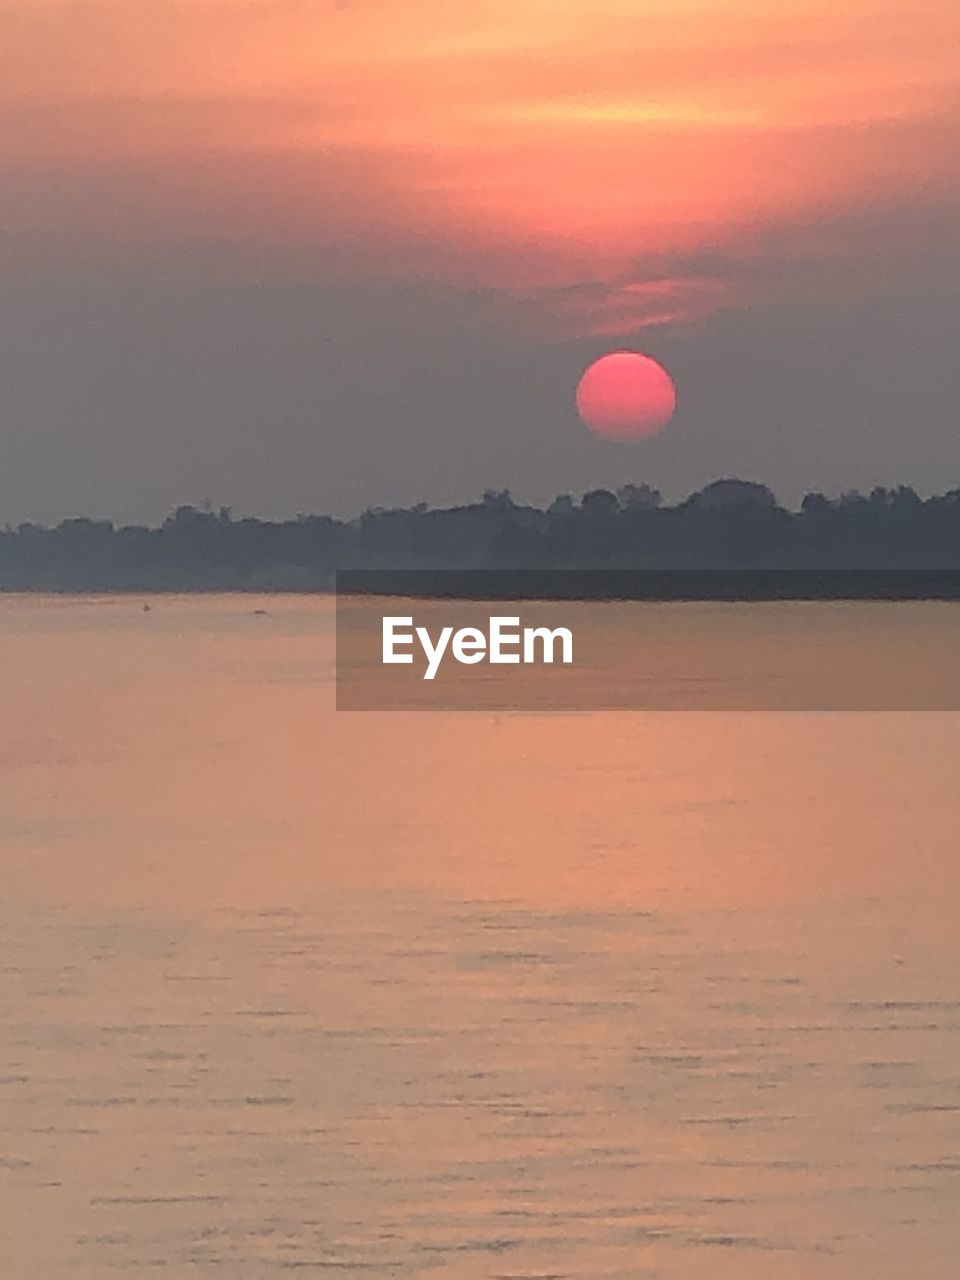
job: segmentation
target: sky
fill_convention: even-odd
[[[960,9],[950,0],[380,0],[0,0],[0,523],[84,515],[154,522],[179,503],[207,501],[263,516],[467,500],[504,486],[525,501],[646,480],[674,499],[721,475],[769,482],[788,504],[812,487],[830,492],[904,482],[928,493],[960,484]],[[573,395],[584,366],[607,349],[645,350],[668,365],[679,390],[678,416],[658,437],[629,445],[595,439],[576,418]]]

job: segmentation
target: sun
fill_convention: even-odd
[[[675,414],[677,400],[676,387],[670,375],[662,365],[650,356],[634,351],[618,351],[607,354],[590,365],[581,378],[576,393],[577,410],[584,423],[592,432],[608,440],[627,442],[647,438],[661,431]]]

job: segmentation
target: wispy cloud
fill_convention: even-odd
[[[953,199],[960,176],[960,114],[955,87],[960,69],[960,25],[954,0],[853,0],[841,6],[821,0],[645,0],[515,0],[361,0],[170,0],[154,6],[107,0],[80,6],[66,0],[0,0],[6,40],[0,56],[0,193],[7,232],[112,236],[119,242],[218,238],[251,245],[357,252],[370,270],[446,273],[459,281],[516,291],[557,321],[595,333],[688,322],[747,297],[756,282],[738,258],[704,274],[691,266],[696,254],[763,242],[769,229],[817,227],[833,216],[873,218],[878,205],[921,208]]]

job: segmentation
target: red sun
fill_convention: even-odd
[[[617,351],[602,357],[592,364],[582,376],[576,392],[577,409],[585,425],[598,435],[610,440],[631,441],[652,436],[666,426],[675,412],[677,399],[675,386],[668,372],[653,358],[634,351]]]

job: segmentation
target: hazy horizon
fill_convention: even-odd
[[[540,498],[516,492],[510,485],[494,486],[443,502],[435,502],[425,498],[393,506],[372,501],[359,508],[342,510],[313,508],[278,511],[241,509],[229,502],[218,502],[208,498],[177,502],[152,517],[117,517],[110,512],[78,511],[47,521],[28,517],[19,522],[4,520],[0,527],[16,528],[18,523],[55,527],[63,521],[80,520],[106,521],[116,525],[158,527],[180,509],[189,508],[203,512],[227,511],[231,520],[255,519],[265,522],[282,522],[301,517],[328,517],[347,524],[372,511],[412,510],[422,505],[426,511],[441,511],[482,504],[486,495],[506,492],[514,505],[546,511],[554,500],[570,497],[577,506],[584,497],[597,490],[612,492],[649,483],[644,477],[625,477],[616,486],[598,485],[581,490],[551,492]],[[787,499],[773,487],[757,477],[742,475],[718,475],[691,489],[665,493],[655,485],[650,486],[659,494],[659,506],[667,507],[677,506],[714,484],[730,482],[764,486],[773,493],[779,507],[788,513],[799,514],[802,499],[808,495],[820,495],[834,503],[855,495],[868,499],[873,488],[885,488],[891,491],[903,487],[912,489],[923,502],[960,488],[960,473],[956,482],[922,489],[896,481],[888,485],[853,485],[842,488],[821,485],[802,490]]]
[[[685,0],[602,0],[587,11],[573,0],[525,0],[509,9],[474,0],[452,9],[438,0],[255,3],[196,0],[134,10],[117,0],[84,9],[62,0],[1,0],[7,37],[0,58],[0,388],[0,521],[54,521],[73,515],[153,521],[180,503],[210,502],[268,516],[465,500],[487,488],[509,487],[523,500],[647,480],[672,498],[727,474],[765,482],[788,504],[803,491],[908,483],[924,493],[960,481],[960,372],[954,348],[960,310],[960,29],[949,0],[829,3]],[[680,393],[677,419],[656,438],[630,447],[598,441],[577,421],[572,393],[591,359],[620,346],[646,350],[669,367]]]

